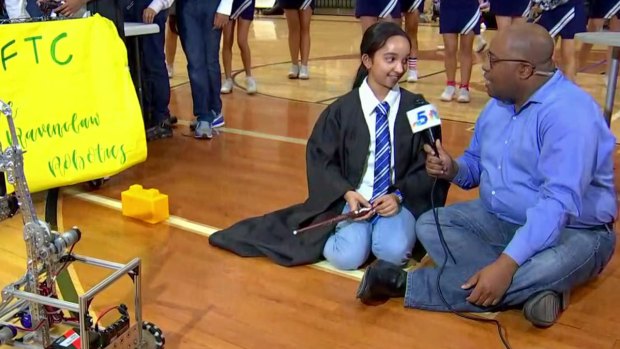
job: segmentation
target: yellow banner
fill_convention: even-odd
[[[144,127],[139,104],[132,80],[129,72],[126,49],[112,22],[96,14],[91,18],[0,25],[0,98],[12,106],[19,142],[26,153],[24,157],[26,177],[31,191],[35,192],[55,187],[64,186],[113,175],[146,159],[147,153]],[[11,141],[5,116],[0,114],[0,140],[3,151]]]

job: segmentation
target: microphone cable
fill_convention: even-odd
[[[436,280],[436,285],[437,291],[443,303],[448,309],[449,311],[458,316],[463,318],[475,321],[495,324],[497,328],[501,341],[506,349],[512,349],[506,337],[507,331],[503,328],[498,320],[485,318],[480,316],[472,315],[456,311],[446,300],[442,292],[440,285],[440,279],[448,260],[448,255],[456,265],[456,261],[451,252],[445,240],[439,221],[439,217],[438,210],[435,204],[434,198],[435,190],[438,178],[435,176],[431,191],[431,205],[438,234],[444,253],[444,259],[439,270]]]

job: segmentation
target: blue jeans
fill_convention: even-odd
[[[456,261],[455,265],[449,258],[441,278],[441,290],[446,300],[456,311],[477,312],[503,309],[522,305],[529,297],[541,291],[548,290],[559,292],[567,291],[578,285],[586,282],[599,274],[607,264],[614,253],[616,237],[611,227],[602,227],[589,229],[576,229],[566,228],[562,230],[555,246],[539,252],[520,266],[500,304],[492,308],[479,307],[470,303],[466,299],[473,289],[463,290],[460,286],[481,269],[496,260],[521,226],[503,221],[487,211],[480,200],[474,200],[439,209],[439,222],[447,244]],[[407,288],[405,298],[405,307],[439,311],[448,311],[437,292],[436,281],[439,268],[423,268],[408,273]],[[418,238],[438,266],[443,263],[445,255],[439,239],[432,211],[428,211],[419,218],[416,228]]]
[[[161,123],[171,115],[168,106],[170,102],[170,84],[165,63],[165,25],[167,18],[167,10],[161,10],[154,18],[153,23],[159,26],[159,32],[154,34],[144,35],[140,37],[141,53],[141,65],[144,84],[144,97],[143,106],[145,115],[147,115],[152,126]],[[150,4],[150,0],[135,0],[134,4],[129,9],[125,9],[125,20],[133,22],[142,22],[143,12]]]
[[[193,101],[193,112],[199,121],[213,122],[215,115],[222,112],[222,104],[220,95],[221,83],[221,71],[219,57],[221,34],[221,29],[214,29],[214,20],[219,1],[209,0],[178,0],[176,5],[179,33],[182,46],[188,61],[188,71]]]
[[[327,261],[337,268],[343,270],[351,270],[359,268],[368,258],[371,251],[378,258],[400,265],[405,264],[410,257],[412,249],[416,241],[415,228],[415,218],[406,208],[401,207],[396,215],[389,217],[381,217],[374,225],[366,221],[342,221],[336,227],[335,233],[327,241],[323,253]],[[347,204],[342,213],[349,213],[350,209]]]

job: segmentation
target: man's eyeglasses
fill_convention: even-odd
[[[520,59],[501,59],[492,54],[490,51],[487,51],[487,58],[489,65],[489,69],[493,69],[494,65],[501,62],[514,62],[526,64],[532,67],[533,71],[534,69],[533,75],[552,76],[555,72],[555,70],[550,72],[544,71],[538,71],[536,65],[529,61]]]

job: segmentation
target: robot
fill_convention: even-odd
[[[24,225],[23,234],[27,251],[27,266],[25,275],[2,289],[0,307],[0,343],[19,348],[37,349],[70,348],[92,349],[107,348],[129,349],[142,348],[149,349],[164,348],[165,340],[162,331],[153,324],[142,321],[141,294],[141,260],[136,258],[124,264],[73,254],[73,247],[80,241],[81,233],[77,226],[63,233],[52,231],[47,223],[38,219],[25,176],[23,161],[23,151],[19,144],[10,106],[0,100],[0,114],[6,115],[12,142],[4,151],[0,143],[0,221],[13,217],[20,209]],[[133,280],[134,305],[133,324],[126,306],[122,304],[108,310],[118,310],[119,316],[115,322],[104,328],[95,323],[89,312],[89,306],[94,297],[121,278],[128,276]],[[78,297],[78,303],[58,299],[55,279],[74,261],[114,270],[112,274]],[[15,190],[14,194],[6,194],[3,172]]]

